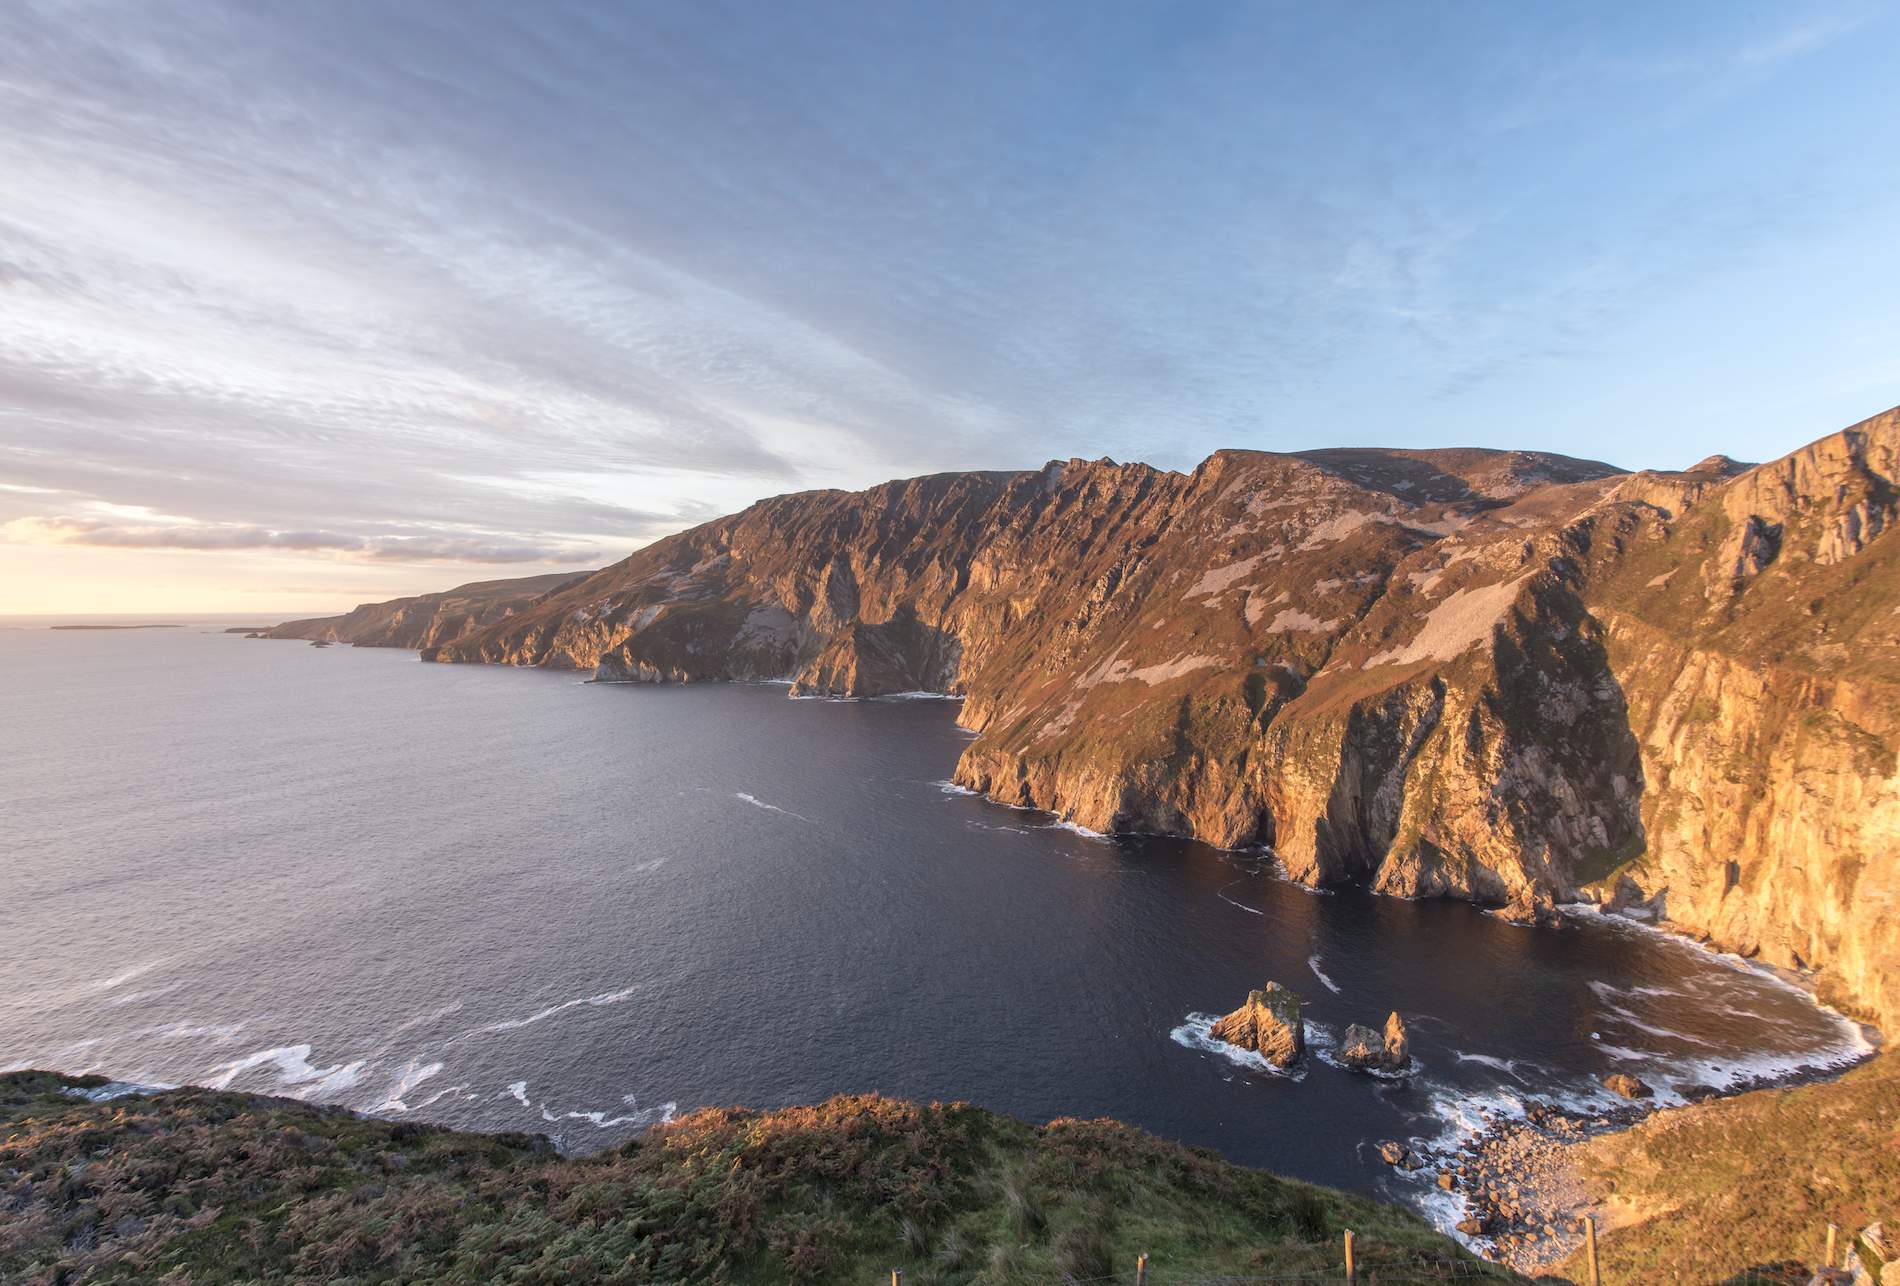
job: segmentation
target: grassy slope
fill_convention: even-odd
[[[1657,1114],[1632,1130],[1594,1139],[1579,1150],[1586,1179],[1608,1203],[1604,1218],[1626,1221],[1600,1238],[1600,1257],[1605,1281],[1714,1281],[1746,1267],[1794,1259],[1817,1265],[1829,1221],[1841,1225],[1844,1237],[1883,1217],[1891,1228],[1900,1212],[1900,1053],[1879,1056],[1834,1082],[1760,1092]],[[1580,1281],[1583,1267],[1579,1256],[1562,1269]]]
[[[0,1078],[0,1281],[226,1281],[276,1277],[401,1281],[868,1282],[898,1264],[909,1282],[1042,1282],[1128,1272],[1138,1251],[1150,1252],[1159,1273],[1280,1273],[1336,1267],[1342,1229],[1358,1232],[1361,1263],[1430,1276],[1466,1276],[1480,1265],[1406,1211],[1232,1164],[1112,1122],[1059,1121],[1037,1128],[966,1105],[918,1105],[866,1095],[768,1112],[702,1110],[613,1153],[565,1160],[533,1136],[475,1134],[373,1120],[284,1100],[192,1089],[90,1104],[61,1090],[100,1081],[28,1071]]]

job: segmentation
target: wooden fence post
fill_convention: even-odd
[[[1835,1262],[1838,1228],[1834,1223],[1828,1223],[1826,1233],[1826,1246],[1823,1264],[1823,1268],[1831,1268],[1835,1266]]]
[[[1141,1253],[1138,1257],[1136,1268],[1135,1282],[1137,1286],[1147,1286],[1147,1280],[1149,1257],[1147,1253]]]
[[[903,1270],[894,1268],[891,1272],[891,1282],[892,1286],[903,1286]]]
[[[1356,1282],[1356,1271],[1354,1249],[1354,1232],[1349,1229],[1344,1232],[1344,1251],[1346,1276],[1348,1283]]]

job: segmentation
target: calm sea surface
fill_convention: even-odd
[[[1600,1075],[1622,1069],[1674,1090],[1838,1060],[1865,1051],[1858,1031],[1776,979],[1645,930],[1582,920],[1554,932],[1518,929],[1461,904],[1313,893],[1276,879],[1261,858],[1162,839],[1106,841],[945,788],[965,735],[950,701],[789,701],[782,686],[590,686],[569,673],[421,664],[408,652],[249,641],[202,624],[172,631],[0,632],[0,1066],[93,1071],[140,1082],[227,1085],[467,1127],[546,1131],[577,1151],[615,1143],[669,1113],[711,1104],[784,1105],[851,1090],[970,1101],[1031,1119],[1106,1115],[1314,1180],[1402,1196],[1368,1145],[1383,1137],[1434,1139],[1482,1106],[1539,1094],[1586,1098]],[[1420,1074],[1382,1081],[1315,1061],[1296,1079],[1231,1060],[1204,1039],[1205,1022],[1272,978],[1306,998],[1318,1046],[1353,1020],[1376,1025],[1395,1007],[1411,1021]]]

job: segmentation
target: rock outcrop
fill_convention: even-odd
[[[1239,1048],[1256,1052],[1279,1068],[1290,1068],[1304,1055],[1305,1031],[1300,998],[1296,994],[1270,981],[1264,989],[1251,992],[1246,1003],[1214,1024],[1211,1033],[1214,1038]]]
[[[1383,1030],[1383,1050],[1386,1063],[1391,1070],[1401,1070],[1410,1065],[1409,1035],[1405,1023],[1395,1010],[1388,1017]]]
[[[481,613],[406,599],[284,632],[418,646],[426,659],[572,667],[612,681],[792,680],[795,692],[864,696],[920,688],[966,695],[962,721],[978,733],[954,772],[958,784],[1103,831],[1172,832],[1227,846],[1269,843],[1291,877],[1314,884],[1359,880],[1384,893],[1472,898],[1547,923],[1557,902],[1583,897],[1631,908],[1771,963],[1817,970],[1828,995],[1877,1020],[1900,1016],[1900,469],[1900,412],[1890,412],[1762,466],[1714,457],[1683,473],[1626,474],[1597,463],[1521,451],[1219,451],[1187,475],[1106,460],[1053,462],[1039,471],[934,475],[870,488],[785,495],[652,544],[612,567],[565,585],[487,591]]]
[[[1554,927],[1561,922],[1561,915],[1548,888],[1527,885],[1509,902],[1494,913],[1508,922],[1531,927]]]
[[[1348,1024],[1335,1050],[1336,1058],[1348,1067],[1361,1070],[1394,1073],[1405,1070],[1410,1065],[1409,1042],[1403,1019],[1394,1011],[1387,1019],[1383,1033],[1359,1024]]]
[[[1633,1101],[1650,1098],[1653,1092],[1648,1085],[1636,1077],[1623,1073],[1614,1073],[1604,1077],[1602,1083],[1606,1089],[1622,1098]]]

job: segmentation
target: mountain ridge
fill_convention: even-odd
[[[577,667],[611,682],[791,678],[795,693],[857,696],[925,689],[964,694],[963,722],[978,733],[954,771],[958,784],[1098,830],[1178,833],[1228,847],[1269,843],[1291,877],[1314,885],[1357,879],[1384,893],[1504,901],[1588,897],[1643,913],[1768,963],[1818,970],[1827,995],[1885,1023],[1900,1009],[1900,775],[1900,546],[1893,535],[1900,469],[1900,411],[1889,411],[1760,466],[1713,457],[1684,472],[1637,471],[1535,451],[1338,449],[1300,453],[1217,451],[1189,473],[1075,458],[1031,471],[934,474],[852,492],[793,493],[666,538],[599,572],[508,602],[490,598],[491,620],[412,630],[425,660]]]

